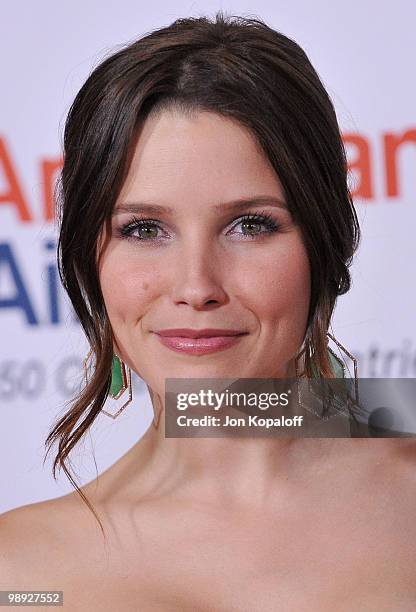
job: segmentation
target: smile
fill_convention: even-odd
[[[243,336],[248,335],[245,333],[236,335],[203,337],[199,338],[182,337],[180,336],[172,337],[156,335],[162,344],[168,348],[177,352],[186,353],[196,355],[210,353],[228,348],[239,342]]]

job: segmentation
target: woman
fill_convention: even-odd
[[[146,382],[155,412],[154,423],[132,449],[97,479],[72,494],[10,511],[1,516],[1,589],[63,589],[66,610],[214,611],[408,611],[416,609],[415,556],[415,457],[413,444],[402,440],[267,438],[164,438],[164,378],[285,378],[299,374],[299,358],[304,375],[335,376],[327,346],[327,333],[337,296],[350,289],[349,265],[358,242],[359,227],[347,184],[347,162],[332,102],[301,47],[259,20],[228,17],[219,12],[214,20],[199,18],[180,19],[124,48],[97,67],[80,90],[68,115],[64,137],[65,159],[61,180],[59,261],[62,280],[88,338],[93,359],[86,360],[87,385],[49,435],[47,443],[60,442],[54,468],[61,466],[72,479],[67,456],[106,407],[117,356]],[[207,328],[216,340],[196,339]]]

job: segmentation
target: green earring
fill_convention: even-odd
[[[329,361],[336,379],[344,379],[347,386],[348,393],[347,406],[350,410],[352,405],[358,405],[359,400],[358,385],[357,360],[333,335],[327,332],[328,341],[330,338],[337,346],[352,362],[354,373],[352,378],[346,378],[346,365],[341,358],[337,355],[333,349],[327,346],[327,352]],[[298,366],[301,356],[306,352],[306,346],[295,359],[295,367],[296,373],[299,404],[312,412],[321,418],[325,418],[322,413],[316,412],[311,406],[307,406],[303,400],[300,379],[305,376],[305,371],[299,373]],[[324,403],[325,412],[329,406],[336,406],[337,397],[333,396],[329,403],[325,398]],[[312,374],[312,379],[316,380],[321,378],[314,363],[311,364]],[[315,395],[313,390],[313,381],[308,382],[309,392]],[[345,403],[345,397],[343,396],[342,402]],[[352,382],[353,389],[350,388]],[[352,395],[349,391],[353,391]],[[332,390],[329,387],[328,391]]]
[[[110,397],[115,400],[119,399],[127,389],[128,393],[128,399],[114,413],[102,408],[102,412],[113,419],[117,418],[126,407],[132,400],[133,396],[132,392],[131,375],[131,369],[122,361],[118,355],[114,353],[112,358],[111,377],[111,383],[109,393]]]
[[[335,354],[329,347],[328,349],[328,357],[332,368],[337,378],[345,378],[345,367],[341,359],[335,355]]]
[[[345,366],[341,359],[333,352],[333,350],[328,347],[327,352],[329,361],[336,378],[345,378]],[[319,378],[318,372],[314,363],[311,367],[313,375],[313,378]]]
[[[116,354],[113,354],[112,363],[110,392],[109,393],[112,398],[117,399],[122,395],[127,388],[127,378],[125,365]]]
[[[341,358],[328,346],[327,349],[328,358],[336,378],[345,378],[345,365]],[[357,372],[357,360],[333,335],[327,332],[327,335],[352,362],[354,370],[354,378],[356,381],[358,377]],[[296,378],[300,378],[303,374],[298,371],[298,365],[300,358],[305,352],[306,348],[304,348],[299,354],[295,360]],[[311,364],[312,373],[312,378],[319,378],[318,371],[314,363]]]
[[[120,359],[118,355],[114,353],[112,358],[111,375],[111,380],[110,389],[108,395],[112,400],[116,400],[120,398],[127,389],[128,393],[128,399],[119,407],[117,407],[117,402],[112,402],[107,400],[106,404],[115,404],[117,409],[114,413],[102,408],[101,411],[108,416],[114,419],[118,416],[132,400],[133,398],[131,379],[131,369]],[[89,367],[88,363],[93,354],[92,348],[83,362],[85,386],[88,384],[88,373]]]

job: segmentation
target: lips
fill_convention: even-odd
[[[208,353],[226,349],[238,343],[246,333],[235,330],[214,329],[194,330],[180,328],[173,330],[162,330],[159,332],[155,332],[162,344],[167,347],[177,352],[183,352],[195,355]]]

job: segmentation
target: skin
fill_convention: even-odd
[[[415,609],[415,450],[413,441],[382,439],[184,439],[163,437],[164,377],[282,377],[294,374],[294,360],[303,342],[310,295],[310,269],[300,230],[292,222],[278,178],[249,133],[235,122],[204,112],[192,117],[166,111],[146,122],[139,136],[130,170],[116,206],[111,235],[102,235],[99,271],[101,287],[115,338],[114,350],[146,381],[157,418],[144,436],[112,467],[82,489],[100,514],[108,538],[105,546],[92,515],[75,494],[22,507],[0,516],[0,588],[64,588],[68,610],[237,611],[327,612],[365,611],[408,612]],[[249,333],[236,345],[216,353],[194,356],[175,353],[159,343],[152,330],[173,327],[237,327]],[[148,215],[158,221],[162,243],[141,243],[120,237],[120,226],[131,221],[132,214],[118,210],[121,205],[140,201],[173,207],[172,214]],[[279,206],[264,202],[250,212],[269,211],[281,227],[276,233],[246,239],[235,225],[244,213],[226,211],[226,202],[260,195],[277,198]]]

